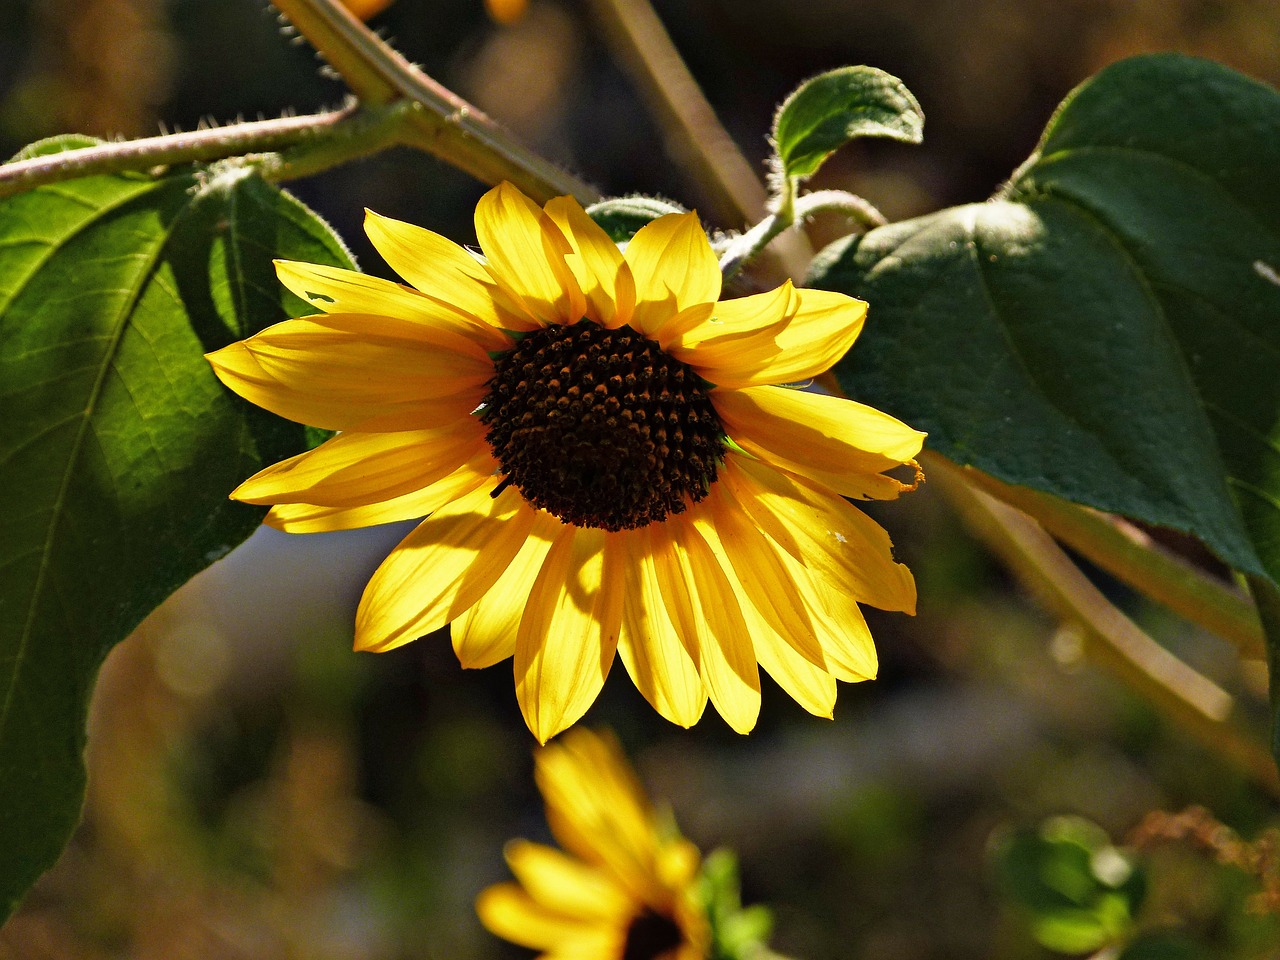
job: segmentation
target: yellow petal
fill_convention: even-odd
[[[661,590],[668,613],[695,660],[711,700],[732,729],[745,734],[755,726],[760,704],[759,678],[750,635],[731,583],[708,545],[684,514],[669,519],[653,533]]]
[[[327,429],[363,431],[409,430],[446,424],[468,415],[485,395],[485,384],[493,374],[492,363],[474,343],[446,336],[408,322],[368,316],[322,316],[286,321],[206,356],[221,380],[242,397],[285,418]]]
[[[833,717],[834,707],[837,696],[836,681],[827,670],[813,663],[772,630],[764,630],[754,636],[755,652],[761,666],[800,706],[813,715],[829,719]]]
[[[717,483],[700,504],[691,521],[709,545],[732,582],[751,636],[756,638],[758,631],[749,614],[757,612],[772,632],[776,631],[801,654],[820,667],[824,666],[822,651],[803,597],[790,570],[784,564],[776,547],[750,520],[733,498],[731,486]]]
[[[690,727],[699,720],[705,708],[707,697],[696,663],[678,637],[662,598],[656,565],[646,528],[612,535],[622,539],[622,552],[630,561],[623,564],[624,584],[624,603],[618,653],[637,688],[663,717],[683,727]]]
[[[530,731],[543,743],[578,720],[598,695],[614,659],[621,613],[620,560],[603,529],[565,526],[551,547],[528,596],[528,602],[518,630],[514,664],[517,698]]]
[[[916,598],[914,579],[906,566],[893,561],[891,540],[882,528],[846,500],[745,457],[729,454],[722,465],[718,479],[733,486],[736,499],[765,533],[807,567],[824,589],[846,592],[857,600],[882,609],[914,613]]]
[[[495,498],[488,483],[433,513],[398,545],[376,571],[365,590],[356,615],[356,649],[381,652],[398,647],[445,625],[474,604],[498,579],[520,549],[534,521],[534,513],[510,486]]]
[[[624,255],[635,279],[637,302],[631,326],[648,336],[661,337],[661,328],[683,310],[701,304],[715,303],[720,294],[721,276],[717,259],[695,213],[665,215],[643,226],[628,244]]]
[[[809,379],[829,369],[847,352],[861,331],[867,308],[865,303],[838,293],[809,289],[796,289],[795,294],[799,301],[787,323],[778,328],[766,327],[751,336],[738,339],[717,349],[709,342],[707,352],[697,351],[679,358],[693,365],[704,378],[724,389],[758,385],[794,382]]]
[[[563,527],[562,522],[540,509],[525,542],[506,570],[489,591],[474,605],[452,622],[451,633],[454,650],[463,668],[485,668],[514,655],[519,624],[535,581],[553,541]]]
[[[288,289],[320,311],[329,314],[366,314],[400,318],[435,328],[476,343],[485,351],[499,351],[511,347],[511,340],[502,330],[446,303],[428,297],[411,288],[376,277],[331,266],[283,260],[275,260],[277,276]]]
[[[550,847],[521,840],[512,840],[505,846],[504,855],[514,875],[534,901],[565,916],[608,921],[623,925],[634,906],[629,897],[601,872]]]
[[[712,399],[730,437],[742,448],[768,462],[816,480],[841,495],[861,498],[903,489],[903,484],[881,473],[899,466],[919,454],[925,435],[873,408],[850,400],[784,388],[767,386],[712,392]]]
[[[800,302],[789,280],[772,291],[717,303],[712,312],[691,322],[692,317],[673,322],[663,328],[661,342],[666,350],[686,362],[694,362],[700,358],[696,354],[706,352],[708,362],[721,364],[738,344],[764,333],[776,334],[789,320]]]
[[[365,230],[371,242],[392,269],[425,296],[443,305],[462,312],[478,321],[503,330],[526,331],[538,328],[541,324],[534,318],[529,316],[500,288],[484,265],[467,251],[450,240],[424,228],[366,211]]]
[[[577,281],[564,258],[573,250],[561,232],[536,204],[509,183],[504,182],[486,193],[478,203],[475,213],[476,232],[491,274],[500,287],[517,302],[523,304],[530,314],[546,323],[575,323],[584,315],[585,301]]]
[[[395,498],[425,488],[449,475],[484,447],[483,428],[470,416],[436,429],[378,433],[341,433],[312,450],[267,467],[244,482],[231,495],[233,499],[259,504],[298,503],[335,507],[362,506]]]
[[[607,328],[617,328],[630,322],[636,298],[635,283],[630,270],[617,246],[572,197],[558,197],[547,203],[545,213],[559,229],[567,241],[572,252],[565,257],[586,299],[586,316]]]
[[[476,899],[476,911],[481,922],[490,932],[514,943],[536,950],[579,953],[585,957],[608,957],[620,954],[622,931],[616,924],[593,922],[565,916],[542,907],[515,883],[506,883],[488,887]]]
[[[535,780],[546,802],[547,821],[554,836],[564,848],[585,862],[602,868],[640,903],[661,904],[668,895],[658,880],[659,843],[654,824],[654,814],[643,789],[627,763],[615,739],[577,727],[549,747],[538,752],[535,758]]]
[[[329,507],[306,503],[276,504],[263,521],[269,526],[289,533],[311,533],[353,529],[424,517],[485,483],[491,483],[498,465],[485,445],[465,463],[448,475],[425,488],[383,501],[355,507]]]

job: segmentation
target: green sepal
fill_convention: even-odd
[[[626,243],[646,224],[667,214],[687,212],[684,208],[672,202],[645,196],[633,196],[602,200],[587,207],[586,212],[605,232],[616,243]]]

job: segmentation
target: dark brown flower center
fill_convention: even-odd
[[[680,512],[704,497],[716,476],[725,434],[702,381],[690,367],[662,351],[658,344],[627,327],[610,330],[585,319],[572,326],[552,325],[526,335],[514,347],[494,358],[495,372],[480,411],[488,441],[509,483],[532,505],[547,510],[567,523],[616,531],[644,526]]]
[[[647,909],[632,920],[628,928],[621,960],[655,960],[680,946],[683,941],[682,931],[675,921],[671,918]]]

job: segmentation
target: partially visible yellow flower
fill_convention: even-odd
[[[696,847],[660,822],[614,738],[579,728],[536,753],[536,781],[545,801],[548,824],[564,851],[522,840],[510,841],[504,855],[519,882],[494,885],[481,893],[475,906],[482,923],[497,936],[539,951],[546,960],[704,960],[710,950],[710,929],[696,894],[700,857]]]
[[[358,19],[367,20],[389,7],[393,0],[342,0],[343,5],[347,7]]]
[[[523,16],[527,7],[527,0],[485,0],[485,8],[491,18],[498,23],[508,25],[515,23]]]
[[[668,214],[642,227],[622,252],[572,198],[560,197],[540,207],[507,183],[483,196],[475,213],[482,258],[432,232],[370,213],[365,228],[381,255],[412,287],[332,267],[278,262],[282,283],[323,313],[279,324],[208,356],[217,374],[233,391],[281,416],[340,433],[318,448],[264,469],[232,492],[236,500],[273,505],[266,522],[287,532],[320,532],[426,517],[386,558],[364,592],[356,620],[356,649],[388,651],[451,623],[455,652],[464,667],[486,667],[512,657],[517,698],[530,730],[543,742],[578,720],[598,695],[616,656],[657,711],[682,727],[698,721],[709,698],[733,729],[746,733],[758,720],[761,666],[810,713],[832,716],[837,682],[873,678],[878,659],[859,604],[913,613],[917,595],[911,573],[895,561],[886,532],[844,498],[894,498],[907,487],[889,474],[918,454],[924,435],[870,406],[786,387],[822,373],[846,353],[861,330],[867,305],[839,293],[782,286],[754,296],[723,300],[717,259],[695,214]]]

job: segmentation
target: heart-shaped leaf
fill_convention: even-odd
[[[923,135],[923,113],[915,98],[900,80],[876,68],[865,66],[849,66],[815,76],[798,87],[780,106],[775,117],[772,139],[784,176],[796,178],[811,177],[834,150],[859,137],[879,137],[919,144]]]
[[[56,859],[78,818],[84,783],[82,755],[86,707],[104,654],[172,591],[247,537],[260,521],[260,510],[228,501],[227,492],[256,468],[304,449],[303,429],[251,409],[222,388],[201,355],[306,308],[276,282],[270,259],[279,256],[350,266],[349,256],[327,227],[297,201],[237,165],[229,164],[154,178],[137,175],[98,176],[42,187],[0,202],[0,480],[7,501],[0,515],[0,876],[0,915],[8,913],[37,876]]]
[[[972,464],[1002,480],[1196,535],[1230,565],[1247,573],[1280,580],[1280,176],[1280,93],[1220,65],[1177,54],[1142,56],[1111,66],[1078,88],[1056,113],[1037,151],[995,200],[873,230],[829,247],[814,265],[812,283],[863,297],[872,304],[866,336],[837,371],[847,391],[930,432],[929,444],[960,464]]]

